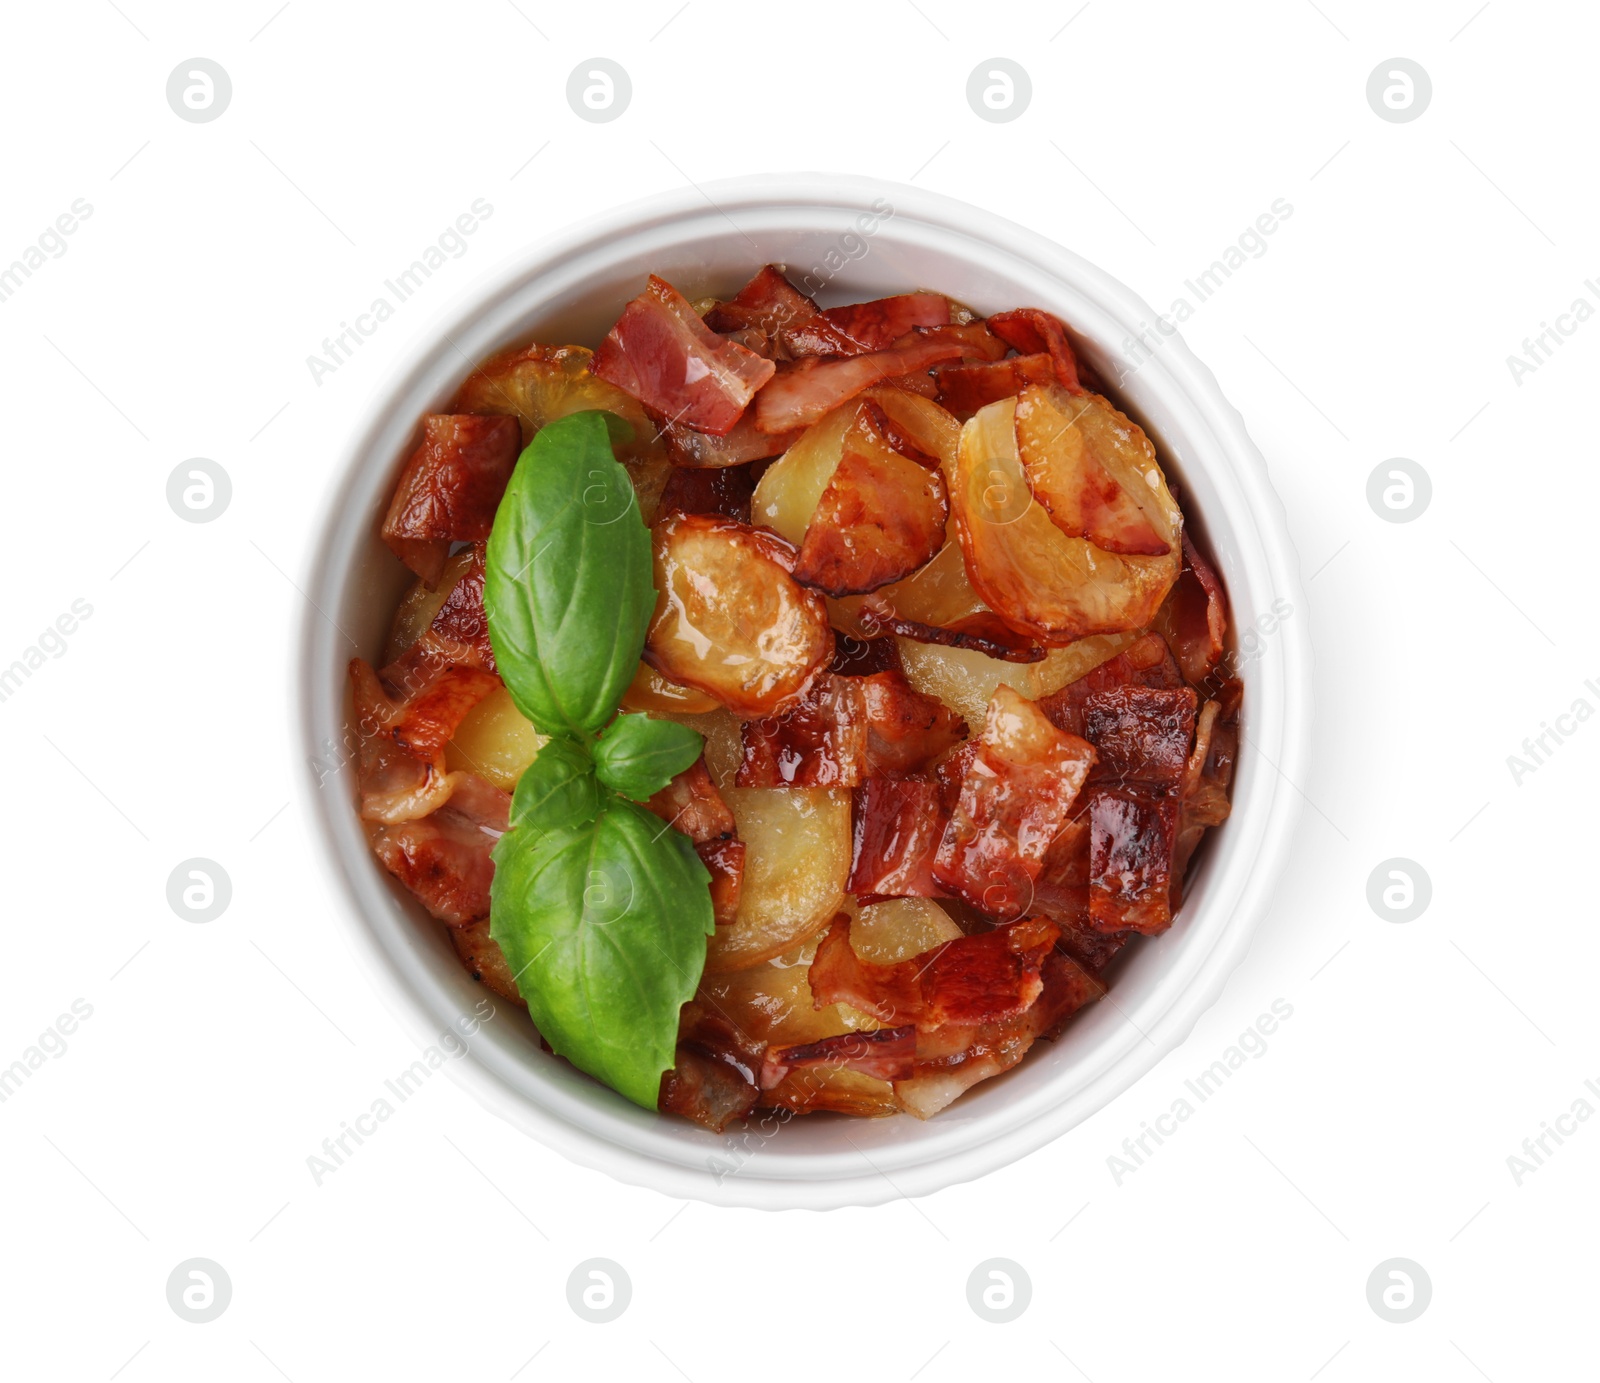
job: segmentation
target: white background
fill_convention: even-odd
[[[1593,678],[1593,385],[1600,324],[1587,323],[1519,386],[1505,361],[1600,273],[1593,166],[1595,13],[1578,5],[1356,3],[962,5],[943,0],[769,8],[705,0],[629,5],[190,5],[88,0],[7,9],[2,265],[81,197],[94,214],[0,309],[10,579],[0,613],[1,666],[81,597],[94,613],[0,709],[8,760],[8,962],[0,981],[0,1066],[81,998],[94,1013],[0,1110],[5,1199],[0,1370],[22,1379],[651,1378],[973,1377],[1514,1380],[1591,1371],[1599,1120],[1583,1124],[1519,1187],[1506,1160],[1597,1082],[1592,786],[1600,727],[1590,722],[1517,786],[1505,762]],[[294,796],[285,689],[314,509],[368,395],[437,312],[494,262],[580,215],[692,180],[787,168],[863,172],[964,197],[1053,236],[1163,307],[1279,197],[1294,215],[1184,328],[1266,453],[1301,554],[1317,656],[1318,754],[1292,862],[1252,953],[1185,1047],[1071,1135],[981,1182],[869,1211],[767,1214],[685,1205],[570,1165],[435,1079],[319,1188],[305,1161],[416,1055],[346,953]],[[319,387],[305,360],[478,197],[495,212],[454,260]],[[1278,998],[1294,1007],[1266,1049],[1119,1186],[1106,1162]],[[984,123],[964,99],[973,64],[999,54],[1028,68],[1034,101],[1014,123]],[[567,73],[596,54],[626,66],[634,100],[614,123],[583,123],[565,103]],[[626,1267],[634,1301],[613,1325],[580,1321],[564,1295],[572,1266],[600,1255]],[[227,469],[234,498],[216,523],[180,523],[164,498],[168,473],[198,455]],[[167,907],[166,877],[192,855],[221,862],[235,891],[221,919],[195,926]],[[198,54],[228,70],[233,102],[214,123],[185,124],[165,102],[168,73]],[[1402,54],[1432,75],[1433,103],[1414,123],[1385,123],[1366,103],[1368,73]],[[224,1265],[234,1298],[219,1320],[195,1326],[167,1307],[167,1274],[196,1255]],[[965,1300],[971,1268],[998,1255],[1025,1267],[1034,1299],[1014,1324],[981,1321]],[[1368,473],[1396,455],[1426,468],[1434,499],[1417,522],[1387,524],[1366,503]],[[1428,1312],[1396,1326],[1368,1307],[1368,1273],[1396,1255],[1421,1263],[1434,1284]],[[1433,903],[1404,926],[1374,915],[1365,890],[1375,864],[1400,855],[1425,866]]]

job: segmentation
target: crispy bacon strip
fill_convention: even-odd
[[[930,292],[915,292],[825,310],[806,320],[789,325],[783,334],[791,356],[854,356],[888,349],[917,328],[947,326],[951,320],[950,302],[944,295]]]
[[[1063,688],[1040,699],[1038,706],[1057,728],[1067,733],[1083,736],[1085,731],[1085,709],[1089,698],[1100,692],[1126,685],[1137,685],[1156,688],[1180,688],[1184,682],[1165,640],[1159,634],[1147,634],[1121,652]]]
[[[1220,579],[1185,530],[1182,541],[1183,569],[1158,613],[1156,623],[1166,636],[1186,679],[1197,684],[1204,681],[1222,657],[1227,627],[1227,603]]]
[[[437,583],[453,541],[483,541],[489,536],[494,516],[521,449],[520,426],[515,418],[449,414],[424,417],[422,441],[403,469],[382,526],[382,537],[394,553],[432,589]]]
[[[418,759],[429,761],[437,759],[468,713],[503,684],[496,674],[472,667],[452,666],[446,668],[402,707],[390,730],[391,737],[405,751]]]
[[[452,787],[446,802],[425,818],[382,825],[373,835],[373,848],[385,867],[412,892],[434,917],[453,926],[465,925],[488,916],[493,872],[492,847],[507,827],[511,796],[474,775],[459,772],[448,775]]]
[[[861,639],[835,631],[835,654],[829,670],[840,675],[867,676],[880,672],[904,670],[898,646],[892,637]]]
[[[483,605],[484,571],[484,544],[473,547],[471,560],[442,603],[428,629],[401,656],[378,672],[384,686],[402,700],[419,692],[448,666],[475,668],[491,673],[497,672]]]
[[[1184,776],[1194,739],[1198,698],[1189,687],[1167,689],[1131,684],[1090,694],[1084,705],[1084,738],[1094,745],[1099,759],[1090,780],[1143,784],[1175,790]]]
[[[932,875],[932,863],[947,821],[938,785],[929,779],[913,777],[895,778],[870,777],[854,794],[852,861],[847,890],[863,903],[894,897],[945,897]]]
[[[877,410],[869,404],[846,431],[842,455],[810,519],[793,573],[795,579],[837,598],[869,592],[911,575],[935,556],[943,544],[948,510],[943,478],[937,467],[918,462],[894,447],[874,417]]]
[[[775,341],[781,342],[783,329],[790,324],[806,320],[817,314],[817,304],[789,282],[779,266],[770,264],[763,267],[729,302],[716,304],[706,314],[705,322],[713,331],[724,332],[746,329],[758,329]]]
[[[418,759],[396,743],[390,732],[402,708],[387,696],[372,668],[363,659],[352,659],[348,669],[352,687],[353,717],[357,741],[356,773],[360,815],[364,820],[397,823],[423,818],[447,801],[452,791],[451,775],[446,774],[441,762]]]
[[[765,1092],[778,1086],[792,1071],[809,1068],[847,1069],[882,1080],[893,1081],[908,1079],[913,1075],[917,1036],[914,1026],[903,1026],[843,1033],[808,1043],[768,1049],[763,1060],[759,1080],[760,1088]]]
[[[754,482],[746,465],[713,469],[674,468],[663,489],[657,510],[658,517],[673,513],[718,515],[747,523],[750,519]]]
[[[648,799],[648,808],[677,830],[688,836],[711,876],[711,894],[716,925],[729,925],[736,919],[742,888],[746,848],[738,839],[735,817],[711,778],[703,757],[671,780],[668,785]]]
[[[934,875],[941,885],[991,917],[1015,918],[1027,911],[1049,846],[1064,824],[1096,758],[1094,747],[1079,737],[1059,731],[1034,704],[1001,683],[989,705],[982,736],[968,765],[934,864]]]
[[[960,356],[962,348],[958,342],[929,341],[905,348],[885,350],[844,358],[809,358],[778,374],[765,385],[756,399],[756,425],[764,432],[779,433],[812,424],[834,408],[874,385],[903,375],[924,371],[938,362]]]
[[[801,697],[780,714],[742,722],[743,757],[735,778],[738,787],[854,787],[862,781],[867,769],[868,730],[866,697],[861,679],[826,673],[819,676]]]
[[[1183,897],[1188,866],[1207,829],[1226,820],[1232,809],[1226,789],[1232,774],[1237,746],[1237,728],[1225,722],[1223,703],[1209,700],[1199,713],[1193,749],[1183,775],[1179,824],[1172,859],[1172,905],[1175,910]]]
[[[1148,935],[1164,931],[1172,922],[1171,884],[1173,859],[1179,823],[1179,802],[1176,796],[1140,787],[1094,789],[1089,797],[1090,847],[1089,911],[1092,925],[1104,932],[1132,930]]]
[[[975,1084],[1015,1067],[1039,1037],[1052,1037],[1074,1011],[1104,994],[1105,986],[1066,955],[1056,952],[1046,956],[1041,967],[1042,992],[1036,1002],[1021,1014],[989,1023],[919,1034],[914,1078],[895,1083],[895,1100],[900,1109],[927,1120]]]
[[[964,720],[936,697],[917,691],[901,671],[889,670],[865,677],[861,682],[866,726],[865,763],[867,773],[873,776],[901,777],[917,773],[964,738],[968,732]]]
[[[1039,309],[1023,308],[996,314],[986,319],[989,329],[1023,355],[1045,352],[1050,356],[1054,372],[1059,383],[1071,393],[1082,393],[1075,354],[1060,319]]]
[[[733,466],[779,456],[798,440],[804,429],[775,434],[764,433],[756,426],[753,414],[747,410],[727,433],[720,437],[697,431],[680,423],[660,419],[661,432],[673,464],[678,467],[709,468]]]
[[[683,1007],[674,1067],[663,1074],[658,1100],[659,1110],[679,1115],[720,1134],[729,1124],[748,1115],[760,1097],[755,1078],[761,1064],[762,1047],[739,1032],[728,1020],[697,1002],[692,1000]]]
[[[948,626],[936,626],[900,617],[889,601],[869,594],[859,605],[857,616],[864,628],[941,646],[973,650],[999,660],[1015,663],[1038,662],[1046,656],[1047,650],[1028,636],[1013,629],[992,611],[978,611],[957,620]]]
[[[1048,919],[1029,918],[956,939],[905,961],[883,966],[860,959],[850,943],[850,918],[840,913],[819,945],[808,974],[816,1008],[844,1002],[888,1025],[913,1025],[919,1034],[946,1027],[989,1023],[1024,1012],[1041,993],[1040,968],[1060,933]]]
[[[928,340],[955,342],[961,345],[963,352],[962,359],[974,361],[998,361],[1007,354],[1008,345],[988,329],[986,322],[980,319],[969,323],[917,327],[911,332],[892,343],[896,348]]]
[[[1042,352],[986,362],[963,359],[934,367],[933,378],[941,405],[966,418],[991,402],[1019,394],[1026,386],[1055,380],[1054,368],[1050,355]]]
[[[729,433],[756,391],[773,376],[774,364],[743,346],[710,330],[676,289],[652,274],[645,292],[629,303],[594,355],[591,371],[675,422],[719,436]]]

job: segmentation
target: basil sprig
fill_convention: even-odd
[[[661,1074],[673,1064],[680,1008],[697,989],[714,923],[707,872],[688,839],[639,804],[699,758],[703,739],[685,726],[640,715],[613,716],[636,670],[654,603],[649,539],[627,471],[611,455],[607,415],[584,412],[542,428],[519,458],[486,547],[485,610],[496,663],[514,702],[548,740],[516,785],[508,830],[495,846],[490,925],[542,1036],[554,1051],[640,1105],[655,1109]]]

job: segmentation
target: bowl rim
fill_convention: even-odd
[[[734,1176],[687,1164],[630,1144],[626,1117],[603,1136],[512,1087],[478,1042],[445,1067],[480,1103],[577,1163],[670,1195],[729,1205],[774,1209],[876,1204],[973,1179],[1040,1148],[1108,1104],[1184,1041],[1243,959],[1275,892],[1301,810],[1299,790],[1310,754],[1312,656],[1297,554],[1263,457],[1210,371],[1174,333],[1145,365],[1206,426],[1244,496],[1235,524],[1247,517],[1272,588],[1290,600],[1296,615],[1267,646],[1282,700],[1271,789],[1254,815],[1255,851],[1234,870],[1247,871],[1231,912],[1192,972],[1142,1038],[1076,1091],[1030,1102],[1031,1117],[986,1136],[972,1135],[888,1174],[864,1151],[853,1171],[804,1169],[802,1157],[774,1172],[772,1158],[756,1158]],[[420,383],[456,337],[503,297],[599,244],[706,215],[825,209],[860,214],[887,198],[897,220],[1002,251],[1095,301],[1108,315],[1126,323],[1156,321],[1154,310],[1113,276],[1034,231],[968,203],[918,188],[853,174],[765,173],[712,182],[623,204],[534,241],[489,268],[415,331],[396,366],[369,393],[318,504],[314,544],[302,565],[306,596],[290,668],[295,744],[316,764],[323,690],[312,675],[327,620],[317,596],[336,589],[352,558],[334,544],[349,499],[396,402],[413,400]],[[374,929],[360,888],[338,846],[331,813],[350,808],[344,796],[320,790],[309,772],[293,774],[345,934],[369,982],[414,1041],[436,1041],[439,1021]]]

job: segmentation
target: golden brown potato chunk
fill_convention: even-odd
[[[795,550],[775,534],[717,516],[673,514],[655,527],[656,612],[647,636],[645,659],[668,680],[706,693],[742,717],[757,717],[777,712],[799,697],[833,656],[834,642],[823,597],[799,585],[790,575]]]

